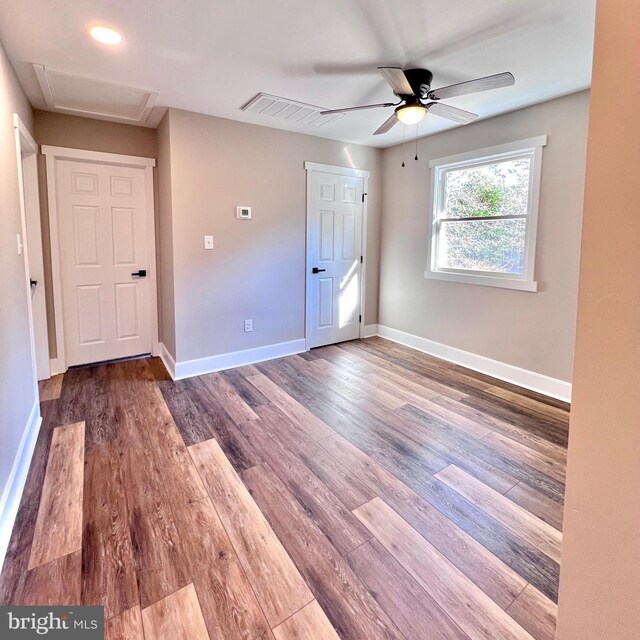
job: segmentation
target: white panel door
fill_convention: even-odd
[[[69,366],[150,353],[152,349],[149,288],[154,283],[144,273],[154,265],[148,265],[146,215],[145,174],[144,169],[98,163],[60,160],[56,164],[56,178],[66,362]]]
[[[307,341],[310,348],[359,338],[361,273],[363,192],[363,178],[313,171],[311,178],[311,192],[309,200],[307,262],[308,269],[307,280],[308,311],[309,316]]]

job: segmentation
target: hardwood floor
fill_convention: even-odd
[[[171,381],[159,359],[136,360],[70,370],[42,388],[43,422],[0,580],[0,604],[103,604],[107,639],[331,640],[552,640],[555,629],[569,406],[378,338],[320,348],[300,355],[175,382]]]
[[[81,549],[82,533],[82,483],[84,460],[84,422],[54,429],[47,467],[31,549],[29,570]]]

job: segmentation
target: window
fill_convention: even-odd
[[[536,138],[432,161],[430,165],[432,172],[431,240],[430,263],[424,277],[530,291],[536,291],[537,285],[534,279],[534,265],[542,147],[546,144],[546,135]]]

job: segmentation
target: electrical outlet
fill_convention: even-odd
[[[253,330],[253,323],[252,319],[245,319],[244,322],[244,332],[252,332]]]

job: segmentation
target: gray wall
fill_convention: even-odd
[[[36,400],[33,386],[34,372],[32,367],[24,258],[17,254],[16,234],[22,234],[13,115],[17,112],[24,124],[33,132],[32,110],[19,84],[3,49],[0,44],[0,269],[0,496],[4,489],[10,473],[31,411]]]
[[[160,262],[160,289],[158,298],[160,323],[160,339],[175,360],[176,357],[175,312],[173,249],[172,192],[170,121],[170,113],[167,111],[159,126],[157,132],[158,155],[157,174],[159,184],[157,206],[157,228],[159,233],[158,254]]]
[[[582,92],[419,140],[419,162],[414,162],[414,145],[407,144],[406,168],[402,168],[402,146],[383,150],[383,218],[382,222],[379,324],[565,381],[571,380],[575,326],[589,93]],[[548,145],[544,148],[535,277],[540,289],[535,293],[424,279],[427,262],[430,175],[428,166],[431,159],[514,141],[543,134],[548,134]]]
[[[381,214],[381,151],[374,149],[172,109],[169,114],[171,150],[170,157],[176,347],[177,361],[184,361],[303,338],[305,310],[305,254],[306,176],[303,165],[305,160],[366,169],[371,172],[369,191],[368,260],[366,265],[367,299],[363,321],[368,324],[377,322],[378,263],[379,229]],[[235,205],[253,206],[253,221],[236,220]],[[214,236],[215,250],[203,251],[203,237],[206,233]],[[254,333],[243,333],[243,319],[254,320]]]

